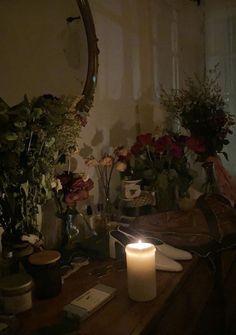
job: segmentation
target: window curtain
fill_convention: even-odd
[[[205,0],[205,14],[206,58],[206,70],[212,69],[217,65],[220,75],[219,80],[225,100],[227,103],[227,107],[232,114],[236,117],[236,4],[235,0]],[[230,144],[224,148],[229,157],[229,161],[224,160],[224,165],[234,177],[236,174],[236,157],[235,153],[236,141],[236,127],[234,127],[234,134],[228,138],[230,141]]]

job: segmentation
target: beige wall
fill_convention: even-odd
[[[138,132],[152,131],[163,122],[163,113],[159,105],[160,85],[168,89],[172,87],[177,88],[182,85],[186,76],[195,73],[202,74],[204,69],[204,50],[203,7],[190,0],[89,0],[94,18],[100,52],[98,80],[94,103],[87,127],[81,132],[81,154],[92,153],[98,157],[101,153],[117,145],[131,145]],[[7,0],[0,0],[0,37],[2,44],[7,43],[9,48],[5,54],[1,53],[1,72],[0,95],[10,103],[17,103],[25,92],[31,96],[44,93],[65,94],[75,94],[77,87],[81,86],[78,68],[80,64],[76,64],[76,56],[81,57],[80,50],[77,45],[77,33],[72,26],[68,27],[65,22],[66,17],[77,15],[75,1],[61,0]],[[31,20],[35,23],[33,32],[22,24],[26,20]],[[48,57],[40,46],[42,40],[47,43]],[[21,42],[25,53],[21,54],[15,49]],[[83,162],[80,158],[78,169],[85,169]],[[34,50],[33,56],[26,60],[29,50]],[[47,23],[42,26],[38,25],[45,17]],[[48,37],[49,31],[53,31],[54,39]],[[34,19],[28,4],[34,8]],[[17,68],[23,69],[23,74],[17,74]],[[33,89],[33,82],[36,77],[36,89]],[[57,19],[54,19],[54,8],[57,13]],[[9,29],[14,36],[9,38]],[[24,39],[20,42],[22,35]]]
[[[107,151],[109,146],[130,145],[139,131],[145,132],[152,131],[163,122],[163,113],[159,105],[160,85],[167,89],[180,87],[184,82],[184,78],[195,73],[201,75],[204,70],[204,23],[203,8],[191,1],[183,0],[90,0],[90,4],[94,17],[100,52],[98,82],[94,102],[89,123],[82,133],[82,143],[92,146],[94,155],[100,155],[100,151]]]
[[[0,85],[0,95],[10,105],[18,103],[22,100],[25,93],[31,98],[43,94],[50,93],[55,95],[70,94],[74,95],[82,92],[86,76],[87,60],[87,54],[86,37],[84,27],[78,19],[72,23],[68,24],[66,18],[70,16],[77,17],[80,13],[75,0],[9,0],[11,1],[0,0],[0,35],[1,45],[0,60],[1,58],[0,67],[1,78]]]

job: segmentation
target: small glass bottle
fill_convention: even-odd
[[[62,244],[63,248],[69,249],[74,247],[76,242],[77,242],[81,234],[80,228],[78,222],[78,214],[77,210],[70,208],[68,208],[64,216],[64,231]]]

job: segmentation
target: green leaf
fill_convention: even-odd
[[[18,138],[17,134],[12,132],[11,133],[9,132],[5,134],[4,137],[7,141],[16,141]]]
[[[42,174],[41,181],[41,185],[45,190],[46,186],[46,179],[45,174]]]
[[[47,141],[45,142],[45,146],[48,148],[52,146],[55,142],[55,138],[53,137],[51,138]]]
[[[28,196],[29,188],[29,184],[28,180],[26,180],[28,181],[23,184],[21,184],[21,188],[23,189],[26,196],[27,198]]]
[[[35,120],[40,119],[40,117],[43,115],[44,111],[40,108],[35,108],[37,107],[33,108],[32,112],[32,116]]]
[[[27,123],[25,121],[21,121],[21,123],[19,120],[18,122],[14,122],[14,125],[18,128],[23,128],[27,126]]]

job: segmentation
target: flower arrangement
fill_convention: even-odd
[[[105,198],[105,211],[109,211],[108,207],[111,207],[110,200],[110,186],[112,177],[114,170],[119,171],[117,172],[123,173],[127,168],[127,164],[128,160],[127,159],[130,153],[125,147],[121,146],[115,149],[111,155],[106,153],[98,160],[92,156],[84,160],[88,167],[95,167],[97,175],[102,187]]]
[[[86,216],[80,208],[77,205],[81,202],[89,198],[89,191],[94,187],[94,183],[90,178],[86,178],[79,174],[67,171],[57,176],[52,185],[55,201],[57,207],[57,211],[56,215],[62,220],[62,232],[61,249],[74,248],[76,243],[83,237],[83,232],[81,232],[80,225],[77,219],[78,215],[83,218],[83,220],[89,232],[93,234],[93,232],[86,218]]]
[[[198,156],[199,161],[205,161],[210,156],[214,156],[218,153],[223,153],[226,159],[228,159],[227,155],[223,150],[224,146],[229,143],[227,136],[232,133],[232,127],[234,124],[233,116],[226,110],[226,104],[223,98],[221,90],[217,80],[217,72],[214,68],[204,80],[200,80],[199,78],[187,78],[185,88],[178,90],[173,90],[169,93],[163,90],[161,96],[161,103],[171,115],[171,117],[175,116],[180,119],[180,121],[183,127],[190,132],[190,134],[199,140],[205,148]]]
[[[154,136],[150,133],[142,134],[137,136],[136,141],[131,148],[132,157],[131,155],[130,165],[131,175],[141,179],[144,187],[149,190],[157,190],[155,189],[166,190],[170,183],[178,187],[178,192],[182,195],[186,194],[193,179],[192,172],[189,166],[187,154],[189,149],[199,153],[204,149],[201,144],[197,139],[191,137],[170,133],[165,134],[159,137]]]
[[[84,117],[79,114],[76,107],[78,102],[77,98],[64,97],[58,98],[51,95],[44,95],[29,101],[25,95],[23,101],[17,105],[12,107],[8,105],[0,98],[0,167],[1,171],[0,182],[0,223],[6,233],[19,237],[24,233],[28,233],[37,232],[37,222],[36,217],[38,210],[38,206],[43,204],[53,195],[51,184],[54,178],[56,164],[65,162],[67,155],[76,151],[78,144],[76,140],[84,123]]]
[[[82,201],[89,199],[89,191],[93,189],[94,185],[93,181],[87,177],[85,178],[79,174],[74,173],[70,172],[65,172],[59,175],[52,185],[55,195],[56,202],[57,208],[57,213],[60,217],[64,216],[68,209],[73,208],[75,209],[76,205]]]

